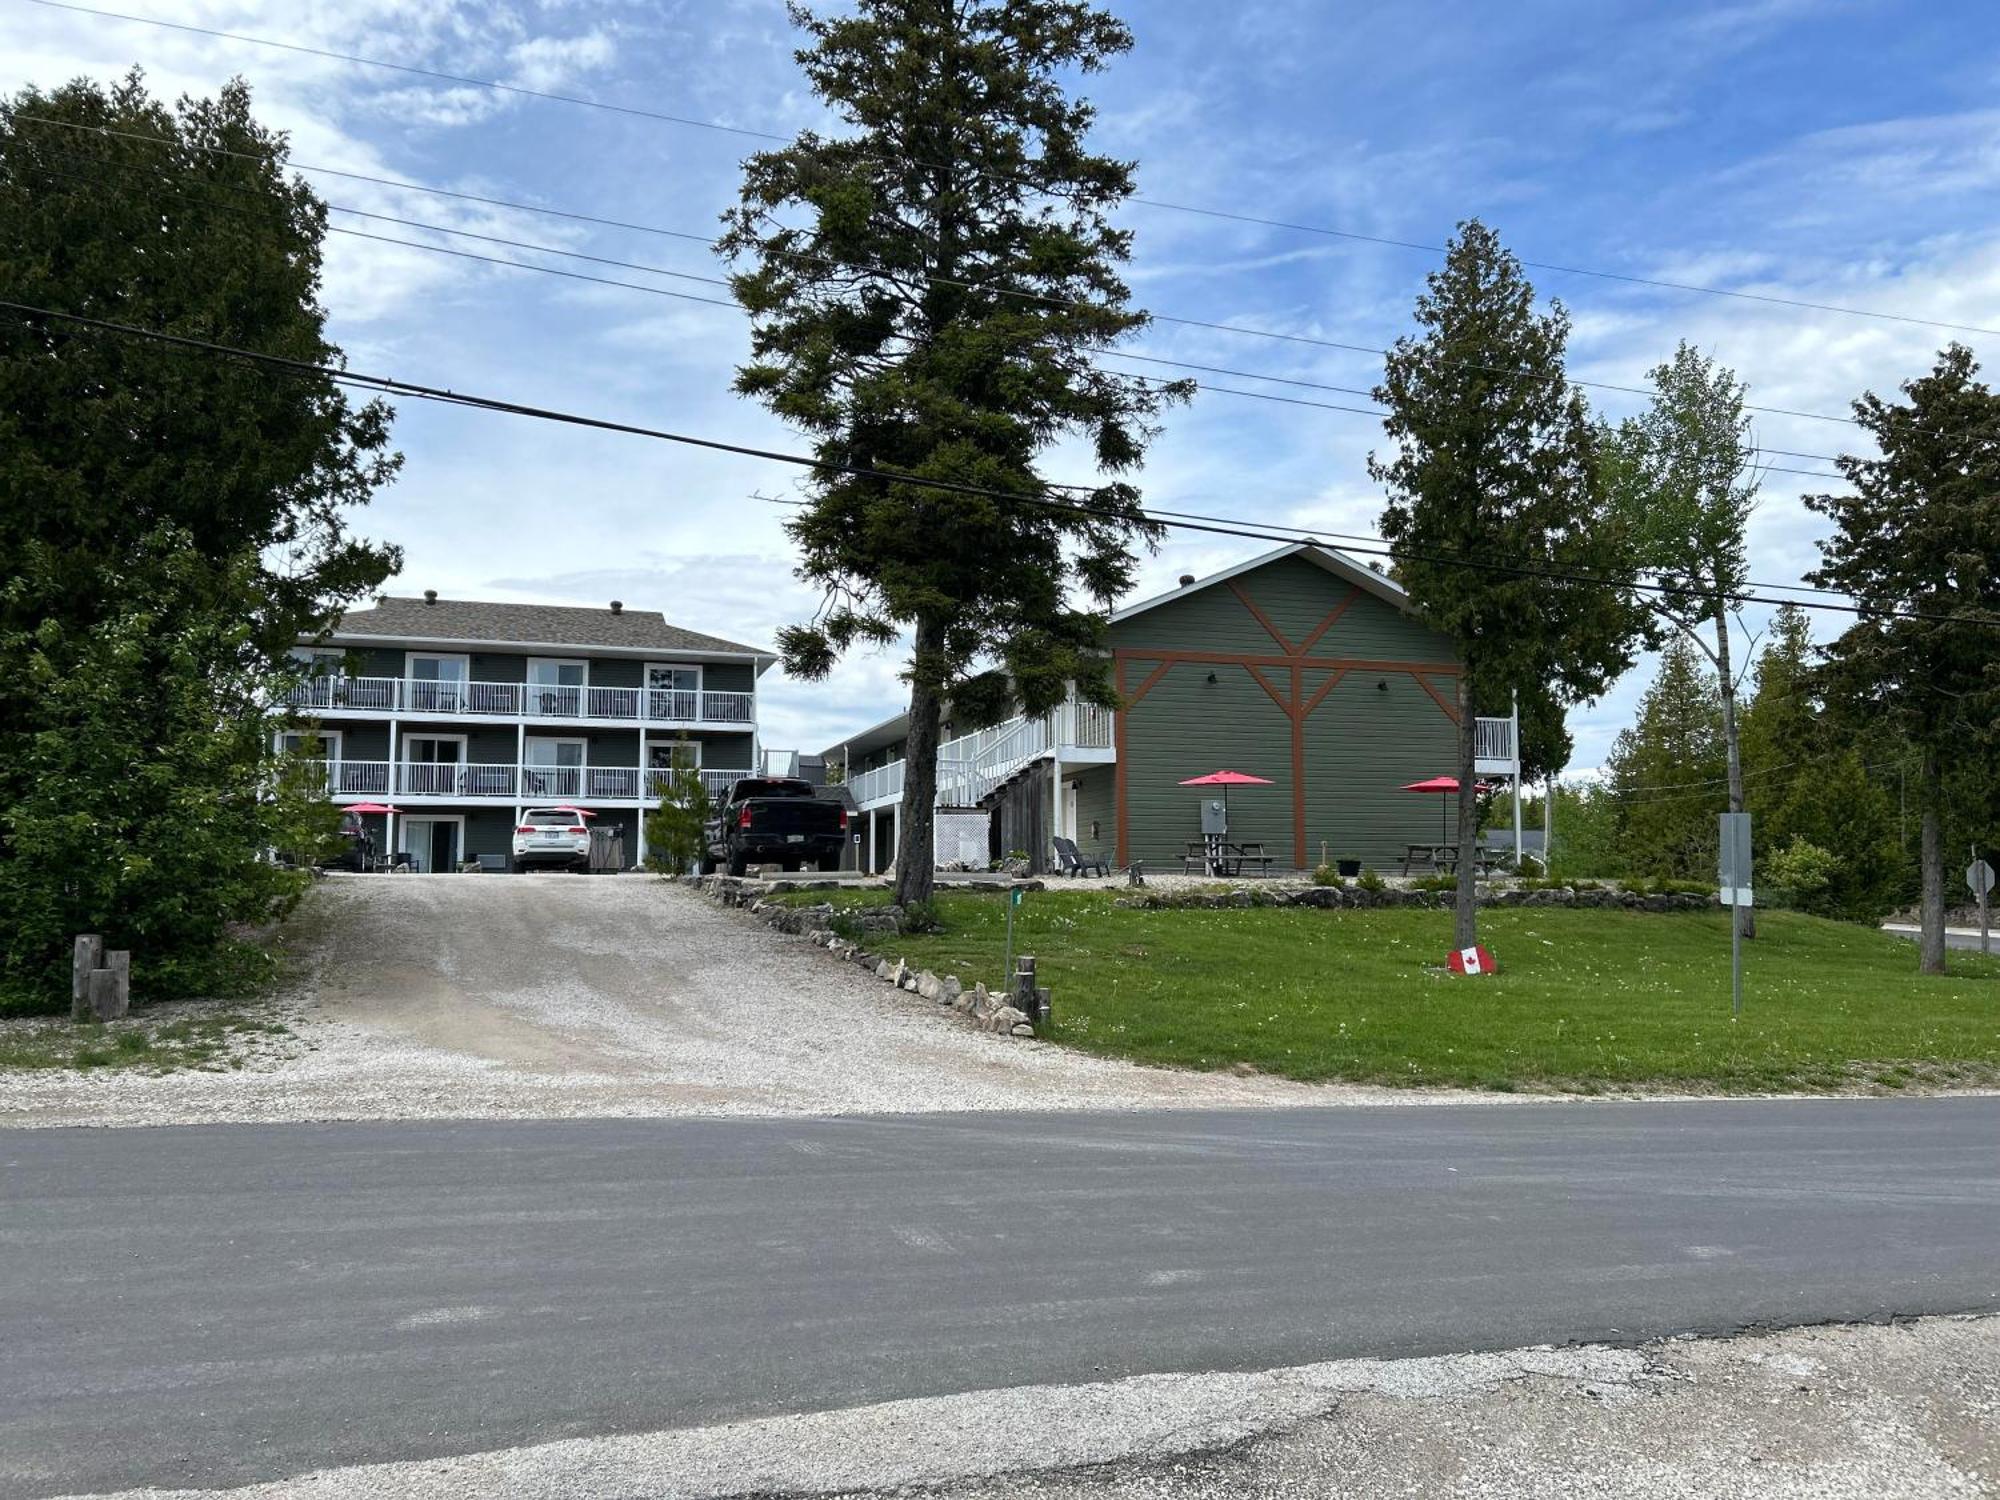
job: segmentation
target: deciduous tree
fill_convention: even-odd
[[[1647,596],[1648,607],[1698,648],[1715,672],[1726,761],[1727,811],[1744,811],[1743,771],[1738,722],[1738,667],[1732,658],[1732,623],[1747,576],[1746,529],[1759,489],[1744,386],[1731,371],[1682,342],[1671,359],[1650,372],[1655,394],[1646,411],[1601,431],[1599,454],[1611,503],[1632,538],[1636,560],[1661,587]],[[1732,917],[1751,936],[1755,926],[1749,908],[1732,907]]]
[[[347,516],[395,471],[384,406],[351,406],[335,382],[0,310],[0,552],[9,566],[0,594],[0,987],[18,1004],[58,998],[72,934],[93,930],[134,953],[134,993],[149,999],[210,988],[236,971],[229,931],[280,913],[301,887],[266,856],[310,840],[274,771],[272,695],[298,638],[389,575],[397,556],[350,534]],[[285,169],[285,140],[256,123],[242,85],[169,109],[150,99],[137,75],[110,89],[79,81],[47,94],[30,89],[0,107],[0,285],[7,300],[335,366],[318,297],[325,207]]]
[[[1052,708],[1072,684],[1089,701],[1114,701],[1102,653],[1102,604],[1133,584],[1137,547],[1156,536],[1126,475],[1139,463],[1162,402],[1187,394],[1102,370],[1090,356],[1144,323],[1119,275],[1131,238],[1107,218],[1132,190],[1132,166],[1089,149],[1092,106],[1066,92],[1067,75],[1094,73],[1133,42],[1125,25],[1083,0],[864,0],[839,17],[791,6],[810,43],[796,55],[810,86],[841,122],[837,135],[805,130],[788,146],[751,157],[721,247],[743,266],[731,284],[754,321],[751,356],[736,387],[814,437],[817,456],[844,471],[817,474],[807,508],[787,526],[801,553],[800,576],[824,591],[822,612],[778,636],[790,672],[820,679],[849,647],[912,636],[908,756],[897,857],[897,900],[921,903],[932,891],[936,764],[942,703],[967,723]],[[1109,481],[1083,494],[1052,488],[1036,464],[1063,437],[1080,437]],[[1012,498],[945,492],[884,474],[972,486]]]

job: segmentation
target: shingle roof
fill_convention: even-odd
[[[770,657],[770,651],[672,625],[659,611],[598,608],[385,596],[374,607],[348,611],[333,630],[334,637],[371,636],[436,641],[497,642],[727,653]]]

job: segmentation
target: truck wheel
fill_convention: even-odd
[[[729,857],[728,864],[728,873],[733,877],[742,877],[747,871],[748,860],[746,855],[734,854]]]
[[[703,855],[698,862],[698,873],[704,876],[714,875],[717,867],[717,861],[711,856]]]

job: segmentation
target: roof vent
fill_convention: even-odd
[[[438,599],[438,595],[436,589],[427,589],[424,593],[424,599],[427,606],[434,606]]]
[[[610,612],[614,615],[622,614],[623,605],[621,601],[613,599],[609,604]]]
[[[1195,575],[1189,574],[1184,574],[1179,576],[1179,586],[1186,587],[1193,585],[1196,581]]]

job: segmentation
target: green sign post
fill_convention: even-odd
[[[1013,966],[1014,921],[1016,909],[1020,906],[1024,892],[1020,886],[1012,886],[1006,893],[1007,903],[1006,930],[1003,987],[1011,987],[1014,981]]]

